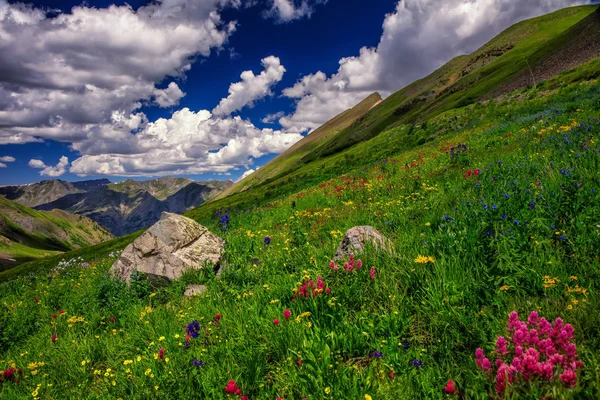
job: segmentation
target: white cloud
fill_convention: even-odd
[[[229,88],[229,97],[223,98],[217,107],[213,111],[214,115],[225,116],[239,110],[246,106],[253,106],[254,102],[272,94],[270,87],[282,80],[281,79],[286,71],[279,58],[274,56],[270,56],[260,60],[264,69],[259,75],[255,75],[251,70],[244,71],[240,76],[242,81],[231,84]]]
[[[314,11],[314,6],[320,4],[325,4],[329,0],[270,0],[271,4],[271,8],[265,11],[265,16],[275,18],[278,22],[283,23],[288,22],[306,17],[310,18],[310,17]]]
[[[262,122],[266,124],[272,124],[274,123],[279,119],[286,115],[285,114],[284,112],[276,112],[278,113],[270,114],[266,115],[265,117],[261,119],[261,123]]]
[[[248,170],[244,172],[241,176],[236,182],[238,182],[242,180],[248,176],[254,173],[256,171],[253,169],[248,169]]]
[[[167,78],[182,78],[198,56],[208,56],[213,49],[222,47],[235,29],[235,22],[222,22],[219,12],[220,8],[241,6],[240,0],[166,0],[155,2],[135,10],[126,5],[97,8],[85,6],[74,7],[71,12],[49,18],[42,10],[18,3],[9,5],[4,0],[0,0],[0,127],[0,143],[23,143],[48,139],[77,143],[88,138],[88,132],[95,127],[111,123],[114,112],[129,115],[145,104],[166,107],[176,105],[184,94],[174,81],[166,89],[158,89],[155,85]]]
[[[40,175],[45,176],[54,177],[58,177],[62,175],[66,172],[66,169],[69,165],[69,161],[66,156],[62,156],[56,166],[46,166],[41,172],[40,170]]]
[[[31,159],[28,164],[30,167],[35,168],[41,169],[46,167],[45,163],[42,161],[38,159]]]
[[[14,157],[10,156],[3,156],[1,157],[0,158],[0,162],[8,162],[8,163],[16,161],[16,159]]]
[[[86,143],[85,155],[72,162],[71,172],[83,176],[92,174],[107,175],[140,175],[144,176],[176,174],[194,174],[206,172],[225,172],[237,166],[252,164],[253,159],[269,154],[282,152],[302,138],[299,134],[291,134],[269,129],[258,129],[250,122],[238,116],[226,118],[215,118],[208,110],[193,111],[186,108],[173,113],[171,118],[161,118],[154,122],[141,124],[136,134],[130,134],[127,125],[120,130],[111,129],[106,132],[99,132],[94,136],[102,136],[106,138],[104,142],[96,141]]]
[[[40,175],[44,176],[57,177],[63,175],[66,171],[66,170],[69,165],[69,161],[66,156],[62,156],[59,161],[55,166],[47,166],[42,160],[36,159],[31,159],[28,164],[31,168],[42,169],[42,171],[40,171]]]
[[[0,161],[0,168],[5,168],[8,166],[4,163],[1,163]]]
[[[581,0],[449,0],[441,2],[437,0],[404,0],[397,2],[396,9],[385,17],[382,36],[376,48],[362,47],[358,55],[341,59],[338,71],[329,77],[321,71],[304,77],[292,87],[283,90],[285,96],[298,99],[295,112],[281,119],[280,123],[286,132],[301,132],[316,128],[341,112],[355,105],[370,94],[378,90],[383,97],[430,73],[455,56],[472,52],[503,30],[520,20],[541,15],[564,7],[588,2]]]
[[[154,89],[155,102],[161,107],[169,107],[174,106],[179,104],[180,99],[187,95],[179,87],[176,82],[171,82],[166,89]]]

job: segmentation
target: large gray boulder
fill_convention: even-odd
[[[143,273],[153,280],[160,278],[165,278],[169,280],[180,278],[185,269],[201,269],[207,262],[216,267],[220,264],[223,252],[224,244],[222,239],[211,233],[208,229],[189,218],[179,215],[166,212],[162,214],[161,219],[122,251],[120,258],[111,266],[111,273],[124,279],[129,285],[132,272]]]
[[[366,244],[368,243],[376,249],[394,253],[394,248],[393,243],[377,230],[371,226],[357,226],[348,230],[337,249],[334,259],[336,261],[347,258],[353,253],[356,254],[363,252]]]

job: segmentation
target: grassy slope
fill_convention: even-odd
[[[246,206],[315,184],[310,178],[315,170],[324,167],[331,172],[330,177],[372,160],[367,154],[351,158],[344,150],[358,143],[363,142],[398,124],[425,120],[453,108],[473,103],[478,99],[483,99],[492,94],[500,95],[502,87],[512,80],[517,80],[527,68],[526,58],[531,58],[530,65],[534,66],[553,54],[557,41],[562,42],[573,39],[570,28],[590,16],[599,6],[582,6],[564,9],[548,15],[519,23],[506,30],[471,55],[456,57],[430,75],[393,94],[371,109],[357,121],[334,135],[330,135],[312,141],[309,153],[296,153],[289,157],[284,153],[257,172],[210,201],[209,209]],[[343,163],[332,168],[333,160]],[[588,78],[594,75],[595,68],[591,68]],[[247,190],[247,194],[239,195],[240,190]],[[227,202],[218,201],[228,196]]]
[[[84,217],[72,215],[59,210],[47,211],[38,211],[0,197],[0,234],[11,241],[10,245],[4,242],[0,242],[0,257],[5,258],[11,258],[22,262],[54,254],[58,251],[67,251],[82,247],[93,245],[112,238],[112,235],[92,221]]]
[[[438,135],[427,143],[399,150],[397,154],[248,212],[231,213],[227,234],[227,264],[231,266],[217,281],[209,274],[191,274],[150,296],[151,289],[141,282],[129,288],[105,275],[114,259],[104,258],[86,268],[70,268],[50,280],[25,278],[0,286],[0,329],[1,369],[13,362],[26,370],[22,384],[6,383],[0,386],[0,397],[14,400],[29,395],[37,388],[41,398],[225,398],[223,388],[231,378],[252,398],[360,399],[367,393],[375,399],[444,398],[441,389],[451,377],[465,398],[485,398],[494,388],[475,368],[473,352],[481,345],[489,353],[496,336],[503,333],[507,314],[514,309],[523,314],[535,309],[548,318],[562,317],[576,328],[578,351],[585,367],[573,392],[558,391],[558,398],[599,398],[600,389],[597,371],[600,354],[600,263],[597,250],[600,246],[600,182],[597,172],[600,161],[600,92],[597,83],[562,86],[554,92],[527,90],[498,102],[452,110],[429,120],[422,133],[401,125],[373,139],[392,146],[434,132]],[[361,257],[366,267],[353,273],[332,270],[327,266],[345,228],[366,224],[374,226],[395,242],[397,258],[369,251]],[[293,289],[304,279],[321,275],[333,295],[292,302]],[[199,320],[203,329],[187,351],[181,346],[187,322]],[[182,299],[186,283],[205,283],[209,290],[203,298]],[[201,222],[218,232],[220,219],[210,214],[197,214]],[[534,388],[532,393],[515,395],[520,399],[538,399],[550,393]],[[447,149],[464,143],[468,150],[453,158]],[[436,262],[424,265],[414,261],[419,254],[434,257]],[[481,169],[478,179],[462,177],[467,169]],[[50,315],[63,308],[68,314],[53,321]],[[546,288],[544,275],[560,280]],[[154,357],[162,347],[169,362]],[[282,310],[290,308],[293,318],[285,321]],[[206,364],[201,369],[190,365],[195,358]],[[216,313],[223,315],[219,325],[210,322]],[[374,266],[378,277],[369,280],[369,267]],[[380,359],[369,357],[375,349],[385,355]],[[424,363],[419,369],[410,365],[415,358]],[[66,322],[69,317],[82,317],[84,322]],[[270,247],[262,243],[266,234],[272,238]],[[53,345],[49,339],[55,332],[59,340]]]
[[[528,68],[526,60],[531,58],[530,65],[534,65],[552,54],[556,44],[553,40],[557,38],[598,9],[597,5],[567,8],[544,16],[521,22],[509,28],[471,55],[456,58],[429,76],[410,85],[391,96],[367,114],[363,121],[341,132],[328,142],[323,144],[317,152],[313,153],[312,158],[333,154],[364,140],[375,136],[393,124],[424,120],[450,109],[472,103],[493,93],[497,94],[498,89],[512,80],[520,77]],[[566,37],[561,40],[570,41],[573,37]],[[494,56],[495,52],[503,53],[499,56]]]
[[[381,96],[377,93],[373,93],[354,107],[340,114],[310,134],[252,174],[237,183],[211,200],[214,201],[259,185],[267,181],[276,179],[277,176],[283,176],[290,173],[301,165],[300,160],[313,152],[319,145],[350,125],[355,121],[360,118],[373,107],[381,101]]]

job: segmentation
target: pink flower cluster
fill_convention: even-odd
[[[227,384],[224,390],[226,394],[234,394],[238,396],[240,396],[241,400],[247,400],[248,398],[247,396],[243,395],[241,390],[238,386],[236,382],[232,378]]]
[[[343,267],[346,271],[350,272],[355,270],[356,269],[360,269],[363,265],[362,260],[355,260],[355,258],[354,254],[350,254],[349,261],[345,263],[344,263]],[[334,271],[338,271],[340,268],[336,266],[334,261],[332,260],[329,265]]]
[[[509,316],[507,329],[508,339],[502,336],[497,338],[495,353],[497,358],[494,364],[496,369],[495,380],[496,391],[499,396],[503,396],[507,386],[518,384],[520,380],[527,382],[535,380],[542,382],[554,382],[559,379],[565,387],[571,388],[577,385],[576,371],[582,368],[583,364],[577,360],[577,349],[573,341],[574,337],[574,329],[572,325],[563,323],[562,318],[557,318],[553,325],[544,318],[540,318],[536,311],[531,312],[526,322],[520,321],[517,313],[513,311]],[[477,366],[493,377],[493,364],[485,355],[482,349],[478,348],[475,355]]]
[[[306,297],[304,298],[312,297],[316,297],[324,293],[331,294],[331,289],[327,287],[323,280],[321,276],[318,276],[316,284],[313,280],[308,280],[303,283],[299,288],[294,289],[294,295],[292,301],[295,301],[297,297]]]

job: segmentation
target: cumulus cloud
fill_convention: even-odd
[[[194,111],[184,108],[173,113],[170,118],[161,118],[154,122],[147,122],[139,125],[135,134],[130,133],[129,125],[125,123],[120,129],[114,130],[111,125],[111,132],[98,132],[96,136],[104,135],[106,140],[87,143],[85,154],[72,163],[70,172],[83,176],[92,174],[103,175],[143,175],[194,174],[208,172],[225,172],[237,166],[252,164],[253,160],[268,154],[282,152],[302,138],[300,134],[286,133],[269,129],[258,129],[251,122],[240,117],[216,118],[207,110]]]
[[[30,167],[35,168],[41,169],[46,167],[45,163],[42,161],[38,159],[31,159],[28,164]]]
[[[45,176],[54,177],[58,177],[62,175],[66,172],[66,169],[69,165],[69,161],[66,156],[62,156],[56,166],[46,166],[40,173],[40,175]]]
[[[241,176],[236,182],[238,182],[242,180],[248,176],[254,173],[256,171],[253,169],[248,169],[248,170],[244,172]]]
[[[325,4],[329,0],[270,0],[271,4],[271,8],[265,11],[265,16],[275,18],[275,20],[281,23],[288,22],[306,17],[309,18],[314,11],[314,7],[319,4]]]
[[[180,99],[187,95],[179,87],[176,82],[171,82],[166,89],[154,89],[155,102],[161,107],[169,107],[174,106],[179,104]]]
[[[538,16],[564,7],[590,2],[581,0],[449,0],[441,2],[437,0],[399,0],[393,13],[386,15],[383,25],[383,32],[377,47],[373,48],[365,47],[361,48],[358,55],[341,59],[337,73],[328,76],[321,71],[305,76],[293,86],[283,91],[283,95],[297,100],[296,111],[280,120],[281,125],[287,132],[301,132],[314,129],[336,115],[359,102],[373,92],[378,90],[383,97],[430,73],[455,56],[472,52],[511,25],[523,19]]]
[[[59,161],[55,166],[46,166],[42,160],[36,159],[31,159],[28,164],[31,168],[42,169],[42,171],[40,171],[40,175],[45,176],[54,177],[58,177],[62,175],[66,172],[69,165],[69,161],[66,156],[62,156]]]
[[[183,77],[198,56],[208,56],[213,49],[222,47],[236,28],[235,22],[223,22],[218,12],[224,7],[238,7],[241,0],[165,0],[151,3],[136,10],[127,5],[102,8],[79,6],[49,19],[41,9],[19,3],[9,4],[4,0],[0,0],[0,113],[0,144],[33,142],[48,139],[77,143],[88,138],[89,131],[96,127],[111,123],[115,112],[127,115],[134,113],[144,104],[155,104],[165,107],[176,105],[184,94],[176,83],[172,82],[163,90],[155,86],[166,79]]]
[[[255,75],[251,70],[244,71],[240,76],[242,81],[230,84],[228,97],[222,99],[218,106],[213,110],[213,114],[223,116],[228,115],[247,106],[252,106],[255,101],[263,98],[272,94],[271,87],[276,83],[280,82],[286,70],[280,62],[279,58],[274,56],[270,56],[260,60],[264,69],[259,75]]]
[[[16,159],[14,157],[10,156],[3,156],[1,157],[0,158],[0,162],[8,162],[8,163],[16,161]]]

